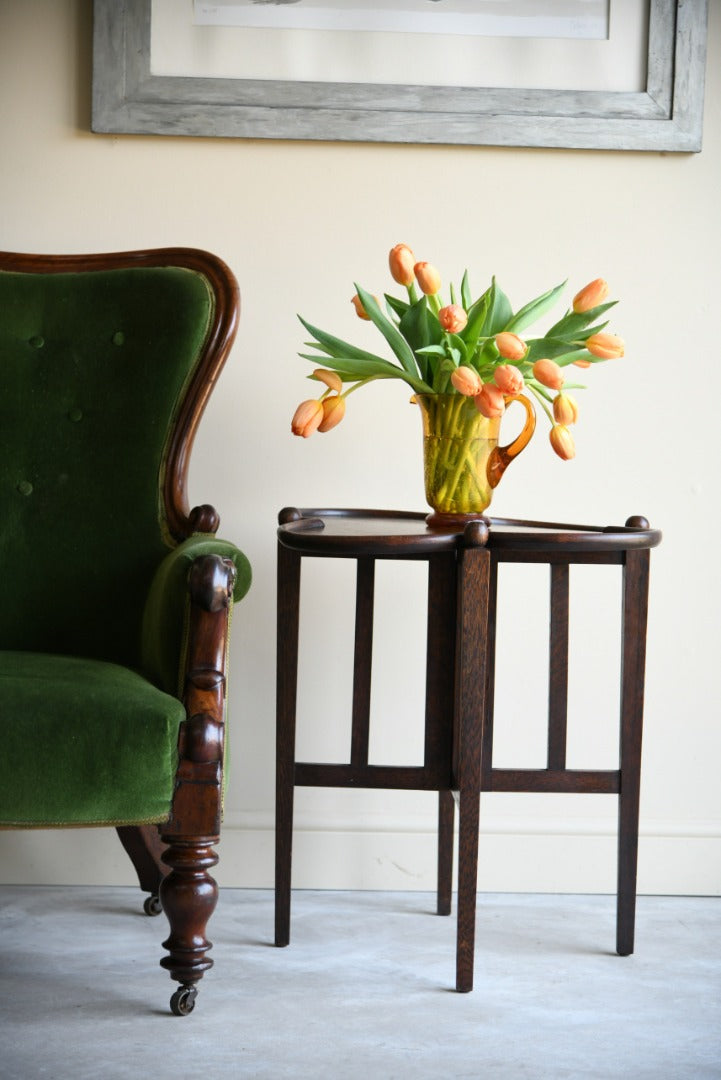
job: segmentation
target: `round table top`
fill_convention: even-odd
[[[308,555],[356,557],[360,555],[395,557],[406,555],[422,557],[463,547],[484,546],[506,552],[546,554],[556,552],[597,554],[655,547],[661,542],[661,532],[650,528],[643,517],[631,517],[624,526],[589,526],[488,517],[478,520],[429,524],[425,513],[389,510],[284,508],[279,515],[278,539],[282,545]]]

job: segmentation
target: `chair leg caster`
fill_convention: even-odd
[[[152,917],[157,916],[162,913],[163,908],[158,895],[156,894],[152,894],[144,899],[143,909],[146,915]]]
[[[170,1008],[172,1013],[177,1016],[184,1016],[188,1015],[194,1010],[197,993],[197,987],[190,985],[181,985],[172,995],[170,1001]]]

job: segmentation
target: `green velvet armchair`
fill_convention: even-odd
[[[170,1002],[176,1016],[192,1012],[199,980],[211,965],[205,928],[217,901],[217,886],[208,871],[216,864],[222,805],[228,632],[231,608],[250,588],[250,565],[235,545],[216,539],[219,517],[207,504],[189,510],[186,489],[189,456],[199,419],[235,336],[239,307],[237,282],[222,260],[195,249],[167,249],[104,255],[53,256],[0,254],[0,828],[115,827],[138,872],[148,915],[163,910],[171,926],[161,964],[179,984]]]

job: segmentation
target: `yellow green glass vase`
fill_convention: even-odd
[[[429,524],[444,524],[468,518],[480,517],[490,504],[493,491],[508,465],[528,444],[535,429],[535,411],[524,395],[506,395],[506,405],[516,401],[525,408],[526,418],[522,432],[507,446],[498,446],[501,418],[488,419],[479,412],[472,397],[453,394],[415,395],[415,399],[421,410],[423,423],[424,475],[426,500],[434,512],[428,517]]]

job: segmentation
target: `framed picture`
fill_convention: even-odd
[[[284,139],[676,151],[701,150],[706,47],[707,0],[459,0],[310,0],[94,0],[93,130],[99,132]]]

